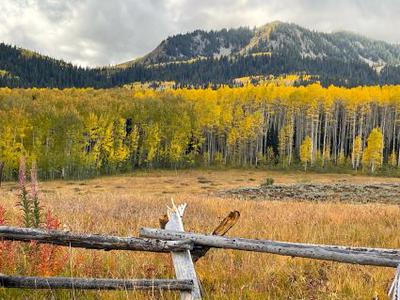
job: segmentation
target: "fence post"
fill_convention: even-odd
[[[186,250],[184,251],[175,251],[171,252],[174,267],[177,279],[184,279],[193,281],[193,288],[191,292],[181,291],[181,300],[196,300],[201,299],[201,292],[200,287],[195,270],[190,251]],[[166,230],[184,231],[183,223],[182,218],[187,204],[183,204],[176,206],[173,202],[173,207],[168,209],[168,217],[169,221],[166,225]]]
[[[397,266],[399,267],[397,267],[394,279],[388,292],[388,296],[389,296],[391,300],[400,300],[400,265]]]

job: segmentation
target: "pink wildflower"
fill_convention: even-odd
[[[19,170],[19,176],[18,176],[20,188],[23,189],[25,189],[26,179],[26,164],[25,157],[23,156],[20,157]]]

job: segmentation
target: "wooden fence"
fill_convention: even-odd
[[[11,276],[0,274],[0,287],[9,288],[52,289],[138,290],[162,290],[179,291],[182,299],[201,299],[202,295],[200,282],[196,274],[194,264],[199,258],[205,255],[210,248],[217,248],[270,253],[274,254],[355,264],[397,268],[393,282],[388,292],[391,299],[400,300],[400,249],[369,248],[282,242],[278,241],[249,239],[223,236],[235,225],[241,215],[237,212],[231,212],[210,235],[185,232],[182,219],[187,205],[186,204],[170,207],[165,218],[160,220],[161,229],[151,228],[140,228],[140,238],[85,234],[78,234],[70,232],[0,226],[0,238],[4,240],[27,242],[34,241],[41,243],[80,248],[104,250],[118,250],[164,252],[170,251],[177,279],[98,279],[55,277],[46,278],[42,277],[31,277]]]

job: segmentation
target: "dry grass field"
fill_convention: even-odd
[[[65,181],[45,182],[40,184],[42,206],[50,209],[61,221],[61,227],[72,231],[137,236],[139,227],[158,227],[158,218],[166,212],[166,207],[173,197],[176,203],[187,202],[188,206],[185,218],[185,230],[208,233],[232,210],[239,210],[242,216],[237,224],[228,235],[254,238],[273,239],[287,241],[392,248],[400,248],[400,206],[393,204],[370,204],[327,202],[308,202],[291,199],[283,201],[256,201],[217,197],[216,192],[225,189],[247,186],[257,186],[267,177],[273,177],[276,183],[324,182],[376,183],[398,182],[399,179],[330,174],[292,173],[250,170],[200,171],[160,171],[140,172],[123,176],[102,178],[84,181]],[[207,299],[386,299],[386,293],[395,269],[359,266],[264,254],[213,249],[196,264],[196,269],[207,293]],[[135,252],[108,252],[63,248],[54,270],[41,270],[41,275],[127,278],[170,278],[174,275],[169,254],[133,253]],[[0,289],[1,299],[155,299],[179,299],[178,295],[174,293],[93,292],[71,291],[21,291]],[[13,253],[7,258],[0,256],[0,273],[31,275],[38,272],[36,266],[29,262],[29,256],[24,245],[20,243],[13,245]],[[6,209],[6,223],[12,225],[21,224],[21,213],[16,206],[18,189],[16,184],[6,183],[0,189],[0,205]]]

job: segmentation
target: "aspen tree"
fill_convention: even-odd
[[[312,148],[313,150],[312,144],[312,140],[310,136],[306,136],[306,137],[301,145],[300,150],[300,159],[304,166],[305,171],[307,171],[307,167],[310,162],[311,164],[312,158]]]
[[[360,164],[362,156],[362,141],[361,136],[356,136],[353,141],[352,156],[352,163],[353,169],[357,170]]]
[[[370,168],[370,169],[373,174],[376,170],[376,169],[380,167],[382,162],[383,150],[384,145],[383,142],[383,136],[381,130],[378,128],[374,128],[371,132],[368,138],[367,145],[367,147],[364,152],[363,157],[363,165]]]
[[[290,166],[291,164],[292,159],[293,137],[293,128],[292,124],[288,124],[281,128],[279,132],[279,146],[280,158],[284,166],[286,165]]]
[[[147,150],[146,160],[151,166],[156,158],[159,148],[159,146],[161,139],[159,126],[158,124],[154,124],[154,125],[149,126],[146,131],[145,146],[146,151]]]
[[[114,152],[113,150],[114,155],[112,160],[114,164],[118,165],[123,162],[128,158],[129,154],[129,149],[127,145],[125,140],[126,138],[126,128],[125,119],[121,118],[119,118],[114,122],[113,129],[113,144]]]

